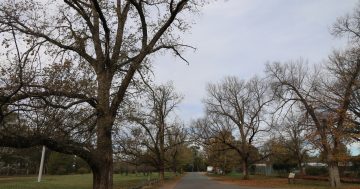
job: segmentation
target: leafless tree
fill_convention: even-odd
[[[174,91],[174,87],[170,84],[157,86],[151,86],[147,84],[147,88],[146,97],[141,100],[139,99],[140,104],[138,104],[134,111],[129,114],[128,118],[129,122],[133,124],[138,125],[137,129],[141,134],[141,136],[135,140],[141,141],[141,146],[146,149],[146,154],[153,165],[158,169],[160,180],[164,180],[164,174],[166,166],[166,152],[180,144],[184,143],[183,137],[184,136],[178,136],[179,138],[175,138],[173,137],[180,134],[181,127],[177,124],[171,121],[171,115],[182,99],[182,97]]]
[[[312,150],[311,140],[309,140],[309,130],[311,130],[311,123],[309,123],[307,116],[297,108],[294,106],[289,108],[291,109],[279,118],[279,122],[276,127],[277,132],[278,132],[281,139],[283,145],[289,152],[290,157],[296,160],[299,169],[304,176],[305,173],[305,169],[302,164],[304,163],[309,151]],[[275,156],[277,154],[272,154]]]
[[[1,60],[0,67],[0,125],[6,124],[4,119],[8,116],[13,117],[16,112],[18,112],[22,109],[15,103],[20,100],[28,98],[28,96],[22,95],[18,95],[29,83],[33,81],[36,75],[36,69],[32,68],[36,65],[37,58],[35,57],[39,54],[39,49],[44,43],[28,43],[26,47],[20,49],[19,46],[17,37],[13,28],[11,28],[6,36],[7,36],[10,41],[5,41],[5,49],[2,54],[7,55]],[[12,122],[16,120],[12,118],[7,119],[12,119]],[[10,49],[12,50],[5,50]]]
[[[229,147],[237,151],[242,160],[244,179],[249,179],[249,169],[251,151],[259,133],[263,132],[268,130],[265,120],[266,107],[272,100],[267,93],[268,91],[268,87],[264,81],[258,78],[254,78],[246,82],[235,77],[228,77],[219,83],[215,84],[209,84],[207,88],[208,95],[204,101],[207,113],[207,121],[202,121],[202,123],[198,123],[198,128],[203,128],[198,131],[199,136],[208,133],[207,137],[215,136],[220,137],[224,130],[234,134],[235,138],[238,138],[237,142],[235,141],[229,141],[224,138],[221,141]]]
[[[183,48],[188,46],[181,44],[178,34],[190,27],[180,13],[196,11],[202,1],[178,0],[159,1],[129,0],[103,1],[94,0],[34,1],[23,1],[7,0],[0,3],[0,32],[5,34],[3,40],[5,45],[12,41],[11,33],[15,33],[21,45],[40,44],[45,48],[37,49],[32,49],[30,55],[35,52],[38,64],[34,66],[39,69],[37,78],[27,85],[16,97],[12,97],[12,101],[18,99],[19,109],[34,107],[40,114],[44,113],[42,107],[55,112],[52,123],[57,125],[57,130],[70,137],[65,140],[61,139],[53,134],[32,131],[24,134],[11,135],[1,131],[0,142],[1,146],[18,147],[28,147],[38,145],[44,145],[53,150],[64,153],[74,154],[84,159],[91,167],[93,174],[93,189],[112,189],[113,177],[113,145],[112,136],[113,126],[119,110],[128,94],[128,87],[135,83],[136,73],[146,70],[149,66],[149,56],[161,51],[168,50],[183,59],[180,53]],[[1,103],[6,102],[7,111],[13,111],[15,105],[7,101],[9,94],[2,94]],[[61,120],[61,118],[76,117],[77,113],[84,119],[71,125],[70,119]],[[72,138],[73,133],[77,133],[78,138]],[[29,130],[36,128],[28,126]]]
[[[345,16],[339,17],[333,26],[331,31],[334,36],[341,37],[347,37],[349,46],[353,47],[351,54],[358,54],[360,42],[360,26],[359,28],[360,22],[360,5],[359,3],[352,13],[346,14]],[[360,83],[357,77],[354,84],[354,89],[352,92],[352,96],[350,102],[350,110],[353,115],[353,122],[356,126],[348,131],[354,135],[352,137],[358,141],[360,141],[360,126],[359,121],[360,117],[359,104],[360,104],[359,85]],[[343,68],[336,66],[334,68],[338,67],[337,75],[344,78],[347,74],[351,78],[351,74],[348,69],[355,69],[355,65],[349,66],[347,69],[343,67]],[[341,61],[353,62],[353,64],[356,64],[357,62],[353,60],[344,60],[348,58],[341,56],[335,54],[333,57],[334,60],[337,61],[336,59],[343,59]]]
[[[355,127],[349,128],[349,133],[352,134],[352,138],[359,142],[360,142],[360,89],[358,86],[357,89],[353,92],[349,109],[353,115],[352,117],[352,121]]]
[[[167,163],[168,161],[169,165],[175,174],[177,174],[181,172],[181,168],[188,159],[186,159],[186,156],[189,155],[189,151],[187,150],[188,146],[188,139],[187,135],[188,133],[184,126],[179,123],[175,122],[173,127],[170,127],[167,131],[167,139],[169,148],[166,155]]]
[[[328,72],[313,71],[311,72],[301,59],[295,63],[280,64],[276,63],[267,65],[266,71],[269,77],[272,81],[272,88],[277,97],[284,105],[290,103],[292,104],[297,103],[307,114],[312,121],[314,126],[314,137],[318,142],[320,149],[325,155],[329,170],[330,183],[332,187],[338,187],[341,185],[338,167],[338,153],[343,142],[348,138],[346,134],[346,128],[348,124],[347,113],[349,109],[350,101],[355,82],[359,74],[360,65],[356,58],[358,54],[350,53],[353,51],[347,51],[343,53],[334,53],[328,64]],[[346,71],[346,74],[337,74]],[[348,57],[345,59],[340,57]]]
[[[205,124],[217,125],[213,123],[207,118],[200,118],[194,122],[193,130],[195,134],[198,139],[197,141],[202,143],[198,144],[203,146],[206,157],[207,163],[213,167],[222,169],[222,174],[226,174],[233,170],[235,166],[241,165],[241,158],[238,153],[234,148],[230,147],[226,144],[224,144],[224,140],[228,143],[232,143],[234,145],[238,145],[240,144],[234,137],[231,129],[227,127],[221,126],[224,128],[218,128],[213,130]],[[250,163],[256,157],[251,152],[249,159]]]

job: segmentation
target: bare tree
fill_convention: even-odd
[[[208,164],[216,168],[221,168],[222,172],[222,174],[230,173],[233,169],[239,165],[241,165],[241,158],[238,154],[233,148],[229,148],[228,145],[224,144],[222,141],[226,141],[230,142],[230,141],[234,144],[236,144],[235,138],[232,134],[232,132],[227,130],[223,130],[222,132],[216,133],[212,133],[213,134],[217,134],[220,136],[210,136],[206,138],[203,142],[204,151],[206,155],[206,159]],[[250,155],[250,162],[253,158],[254,160],[254,155]],[[199,119],[197,124],[200,124],[201,120],[200,121]],[[205,136],[211,133],[205,133],[204,136]]]
[[[135,127],[131,125],[127,126],[128,125],[122,125],[116,132],[115,137],[114,135],[115,140],[114,141],[114,153],[116,156],[118,161],[120,162],[124,162],[127,164],[133,165],[135,166],[135,170],[137,173],[137,167],[143,164],[148,165],[148,161],[145,157],[146,151],[141,144],[144,137],[145,137],[140,127]]]
[[[328,67],[329,72],[322,74],[318,71],[310,72],[309,68],[301,60],[296,63],[281,64],[277,63],[267,65],[266,71],[269,77],[272,81],[272,87],[276,95],[283,104],[296,103],[303,109],[312,120],[314,127],[314,141],[317,141],[321,150],[325,155],[329,170],[330,183],[332,187],[338,187],[341,185],[337,159],[340,146],[347,140],[346,129],[348,113],[351,96],[355,82],[359,74],[360,65],[357,58],[357,54],[352,53],[348,51],[343,54],[337,54],[336,52],[329,62]],[[346,70],[346,74],[337,74]],[[340,57],[348,57],[344,59]]]
[[[131,112],[128,118],[130,122],[139,126],[139,130],[142,134],[142,137],[136,139],[141,141],[141,145],[145,147],[147,152],[148,158],[152,160],[152,164],[158,169],[160,180],[164,180],[164,174],[166,166],[166,152],[178,145],[182,144],[185,141],[178,138],[173,138],[181,129],[178,124],[174,124],[171,120],[171,115],[182,99],[182,97],[174,91],[174,87],[169,84],[167,85],[153,86],[147,85],[147,94],[143,102],[136,108],[134,112]]]
[[[281,141],[283,146],[289,151],[288,155],[292,156],[288,158],[295,159],[298,167],[301,172],[301,174],[305,175],[305,169],[302,164],[305,163],[305,160],[308,155],[308,153],[312,148],[310,140],[308,139],[309,131],[309,123],[306,114],[305,114],[299,110],[296,110],[296,107],[290,107],[290,109],[281,119],[280,123],[277,124],[277,130],[280,134]],[[277,154],[272,154],[275,155]]]
[[[5,49],[12,49],[10,50],[4,50],[6,55],[2,60],[0,64],[0,125],[6,124],[4,119],[8,116],[14,117],[14,115],[22,109],[15,103],[28,97],[23,95],[18,95],[29,83],[33,81],[36,74],[36,69],[33,68],[36,63],[37,59],[36,57],[39,52],[39,48],[44,44],[40,42],[38,43],[29,43],[21,49],[19,47],[18,40],[14,30],[14,28],[10,28],[9,32],[6,36],[8,37],[9,41],[4,41]],[[13,118],[9,118],[10,119],[14,120]]]
[[[168,128],[167,133],[167,139],[169,148],[167,152],[166,158],[169,163],[169,164],[173,171],[176,175],[180,172],[181,174],[181,169],[183,165],[189,161],[186,157],[189,156],[187,131],[184,126],[179,124],[175,122],[173,127]]]
[[[351,134],[352,134],[352,138],[359,142],[360,142],[360,89],[358,86],[357,89],[353,92],[349,109],[352,113],[353,114],[352,119],[352,121],[354,125],[354,127],[348,129],[350,135]]]
[[[360,11],[360,5],[359,3],[352,13],[346,14],[345,16],[339,17],[333,26],[331,32],[334,36],[339,37],[347,37],[349,46],[353,47],[352,53],[358,54],[360,41],[360,19],[359,15]],[[354,135],[352,137],[358,141],[360,141],[360,126],[359,121],[360,117],[359,104],[360,100],[359,89],[359,83],[358,77],[354,82],[354,90],[352,91],[352,95],[350,105],[350,110],[353,115],[353,122],[356,127],[349,129],[349,133]],[[339,67],[337,74],[345,78],[347,73],[350,78],[351,74],[348,70]],[[354,62],[354,60],[340,60],[343,61]],[[349,69],[354,69],[356,66],[350,66]],[[333,58],[340,58],[336,54]],[[346,59],[344,56],[339,59]]]
[[[264,81],[258,78],[254,78],[246,82],[234,77],[228,77],[218,84],[209,84],[207,90],[208,96],[204,101],[208,117],[207,116],[208,121],[200,124],[198,134],[209,132],[208,137],[215,136],[219,137],[224,130],[234,134],[235,138],[238,138],[238,142],[234,141],[229,141],[224,138],[220,140],[229,147],[237,151],[242,160],[244,179],[249,179],[249,169],[251,150],[256,140],[256,136],[263,132],[268,131],[266,124],[264,115],[266,107],[272,100],[267,94],[268,88]]]
[[[54,113],[52,124],[56,124],[58,133],[64,132],[61,136],[68,136],[65,141],[51,132],[47,133],[36,130],[37,126],[29,126],[30,133],[12,135],[1,131],[0,142],[1,146],[18,147],[28,147],[38,145],[45,145],[49,148],[56,151],[69,154],[74,154],[84,159],[91,167],[93,174],[93,189],[112,189],[113,151],[112,130],[118,111],[127,95],[129,86],[135,83],[134,77],[137,72],[147,70],[148,56],[164,50],[170,50],[182,59],[181,49],[188,46],[180,44],[178,33],[187,29],[188,25],[179,13],[196,11],[200,2],[187,0],[150,1],[120,0],[113,1],[79,0],[50,1],[45,3],[41,1],[29,1],[23,2],[10,0],[0,2],[0,32],[7,34],[14,32],[23,45],[34,44],[41,44],[44,48],[31,50],[31,52],[41,51],[41,55],[37,54],[38,63],[35,67],[40,70],[37,79],[28,84],[13,100],[22,99],[18,104],[28,108],[32,107],[37,109],[39,114],[43,113],[41,107],[48,106]],[[69,117],[75,118],[78,113],[83,120],[77,120],[72,126]],[[8,110],[13,112],[14,106],[5,101]],[[3,39],[5,44],[12,39],[6,34]],[[77,137],[73,138],[74,132]]]

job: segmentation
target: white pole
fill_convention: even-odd
[[[43,167],[45,155],[45,146],[43,146],[42,151],[42,153],[40,165],[38,177],[38,182],[41,182],[42,173],[43,171]]]

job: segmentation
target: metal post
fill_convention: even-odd
[[[43,171],[43,167],[45,155],[45,146],[43,146],[42,151],[42,153],[40,165],[38,177],[38,182],[41,182],[41,179]]]

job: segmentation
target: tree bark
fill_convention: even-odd
[[[96,156],[96,162],[94,162],[95,166],[92,167],[93,175],[93,189],[112,189],[113,185],[113,151],[112,146],[111,129],[110,132],[108,128],[106,125],[99,129],[100,130],[98,136],[98,144],[95,156]]]
[[[103,165],[98,168],[92,169],[93,173],[93,189],[112,189],[113,185],[113,175],[112,160],[110,163],[109,161],[101,164]]]
[[[93,175],[93,189],[112,189],[113,183],[113,154],[112,143],[111,130],[112,122],[110,117],[105,117],[97,120],[103,123],[102,125],[98,127],[98,133],[97,135],[98,139],[97,148],[95,152],[95,163],[94,161],[95,166],[92,167]]]
[[[299,157],[298,160],[298,167],[300,171],[301,176],[302,175],[306,175],[305,170],[302,164],[303,163],[301,159]]]
[[[163,165],[161,165],[159,169],[159,179],[162,183],[163,182],[165,177],[164,172],[165,174],[165,169]]]
[[[331,187],[339,188],[341,185],[340,178],[339,169],[337,165],[330,165],[329,168],[329,178]]]
[[[173,171],[176,176],[178,175],[177,163],[174,157],[173,164]]]
[[[112,78],[111,74],[105,71],[103,71],[97,75],[98,87],[98,98],[97,96],[98,103],[97,112],[98,116],[96,124],[96,128],[97,142],[96,149],[94,152],[95,159],[94,157],[93,164],[92,168],[93,174],[93,189],[113,189],[113,154],[112,133],[112,129],[115,117],[115,115],[111,113],[110,108],[110,90]]]
[[[304,167],[300,164],[299,163],[299,168],[301,176],[302,175],[306,175],[306,172]]]
[[[176,166],[175,164],[174,169],[174,173],[177,177],[178,173]]]
[[[165,166],[165,142],[164,138],[165,132],[165,120],[163,119],[160,121],[162,122],[160,126],[160,142],[159,140],[160,146],[160,163],[159,178],[161,182],[163,182],[165,177],[164,178]]]
[[[328,166],[329,178],[330,186],[334,188],[338,188],[341,187],[341,184],[339,171],[338,162],[333,160],[333,157],[330,153],[328,156],[327,154]]]
[[[243,174],[243,178],[244,180],[248,180],[249,178],[249,168],[248,170],[249,167],[247,157],[246,159],[242,161]]]

